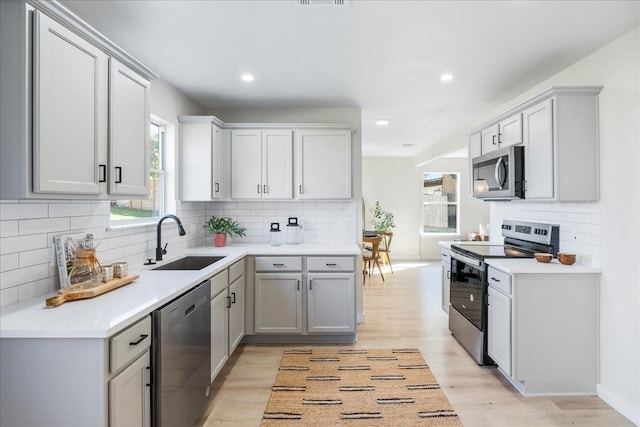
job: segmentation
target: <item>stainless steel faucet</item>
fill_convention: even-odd
[[[162,248],[161,233],[161,224],[165,219],[170,218],[174,220],[177,224],[178,228],[178,232],[180,236],[184,236],[186,233],[181,222],[179,218],[174,215],[168,214],[170,215],[166,215],[160,219],[157,225],[157,238],[156,257],[156,261],[160,261],[164,258],[162,256],[167,253],[166,248],[167,244]]]

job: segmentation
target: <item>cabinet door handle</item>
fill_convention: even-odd
[[[227,298],[227,304],[226,308],[230,308],[231,306],[231,297],[229,296],[225,297]]]
[[[309,283],[309,290],[310,290],[314,289],[312,287],[312,281],[310,278]]]
[[[130,346],[135,346],[142,342],[142,341],[148,337],[148,334],[141,334],[138,340],[129,343]]]
[[[335,263],[326,263],[326,266],[332,267],[338,265]]]
[[[260,194],[260,184],[257,184],[257,193]]]
[[[230,303],[235,304],[236,302],[236,293],[234,292],[232,292],[232,302]]]
[[[273,266],[276,267],[282,267],[285,265],[282,263],[273,263]]]
[[[493,281],[494,281],[499,283],[500,281],[501,280],[494,278],[496,277],[493,277],[489,278]]]
[[[301,185],[299,185],[299,194],[304,194],[303,190],[303,186]]]
[[[496,135],[493,135],[492,138],[492,145],[496,145]]]
[[[151,387],[152,370],[153,369],[149,366],[146,367],[147,375],[147,381],[146,385],[147,387]]]
[[[297,290],[300,291],[300,280],[297,280]]]
[[[216,182],[215,185],[215,192],[218,193],[219,191],[219,183]]]
[[[115,167],[116,175],[117,176],[115,182],[116,183],[122,183],[122,167]]]
[[[99,167],[99,182],[106,182],[106,165],[104,164],[100,164]]]
[[[499,144],[503,143],[502,139],[502,135],[504,134],[500,133],[498,135],[498,144]]]
[[[267,185],[265,183],[263,186],[263,193],[266,194],[268,193],[267,189]]]

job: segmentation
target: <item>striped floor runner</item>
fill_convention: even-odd
[[[262,421],[262,427],[281,426],[313,426],[342,425],[351,426],[462,426],[458,418],[418,349],[376,349],[372,350],[291,350],[285,351]]]

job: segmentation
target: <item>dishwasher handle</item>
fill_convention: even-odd
[[[184,315],[186,317],[194,311],[195,311],[196,306],[195,303],[193,304],[185,310]]]

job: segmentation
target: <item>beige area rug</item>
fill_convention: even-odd
[[[383,426],[456,426],[462,425],[448,400],[440,388],[418,349],[375,349],[371,350],[291,350],[285,351],[263,418],[262,426],[324,426],[328,425]]]

